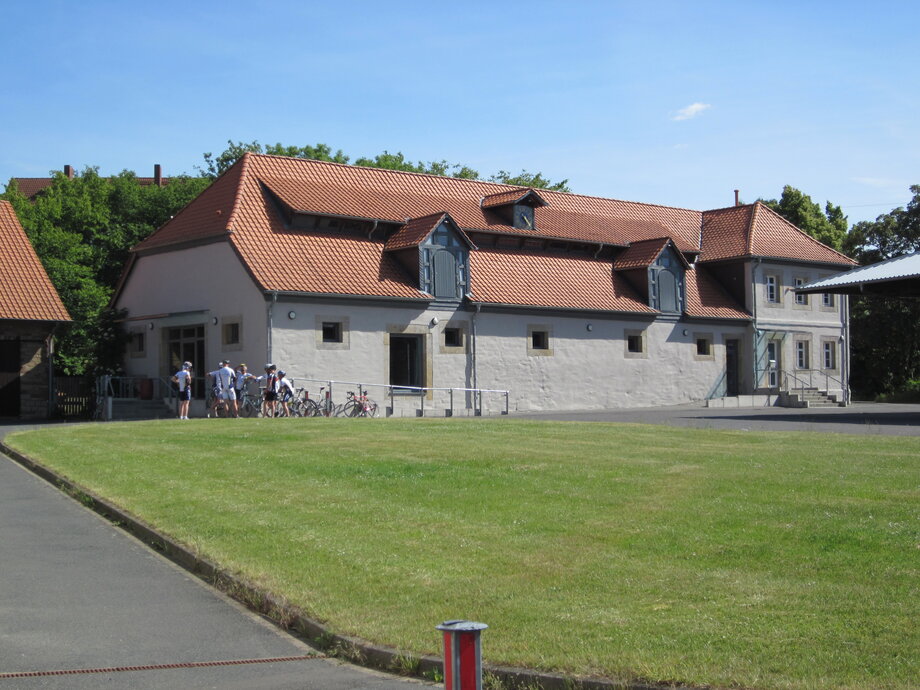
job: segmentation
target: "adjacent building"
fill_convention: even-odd
[[[200,373],[214,368],[220,358],[246,362],[257,372],[266,361],[275,362],[300,381],[346,381],[381,387],[376,396],[390,395],[393,414],[412,408],[441,409],[448,389],[509,390],[509,410],[591,409],[659,405],[747,395],[776,395],[807,380],[840,396],[846,387],[846,298],[795,294],[792,289],[854,265],[850,259],[811,238],[760,203],[704,212],[491,183],[248,153],[181,212],[134,249],[113,303],[126,310],[132,345],[125,366],[132,375],[164,378],[190,359]],[[460,412],[476,413],[490,399],[461,394]]]
[[[53,335],[57,325],[72,320],[39,260],[10,203],[0,199],[0,418],[37,419],[47,418],[53,409],[53,373],[52,369]]]

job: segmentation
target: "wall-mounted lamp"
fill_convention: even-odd
[[[687,336],[688,334],[688,330],[684,328],[682,332],[683,336]]]
[[[593,331],[593,325],[592,323],[588,323],[586,326],[586,330],[589,332]]]
[[[154,331],[154,323],[152,322],[151,321],[148,325],[148,329],[152,331],[153,329]]]
[[[218,323],[218,319],[215,315],[215,317],[212,317],[212,323],[213,325],[217,325]]]
[[[295,311],[291,310],[292,311],[289,311],[287,315],[289,319],[293,320],[295,319],[297,315]]]
[[[438,325],[439,321],[438,317],[433,317],[430,322],[430,327],[434,327]]]

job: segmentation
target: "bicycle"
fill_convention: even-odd
[[[355,417],[376,417],[378,413],[378,405],[365,394],[355,395],[354,391],[347,391],[347,401],[336,411],[336,416]]]
[[[294,396],[288,405],[293,416],[304,417],[322,416],[322,411],[320,405],[314,400],[309,397],[309,391],[303,388],[298,388]]]
[[[206,409],[206,417],[224,418],[231,417],[232,413],[230,408],[229,403],[226,399],[221,398],[218,390],[210,389],[205,401]],[[215,398],[217,402],[215,407]]]
[[[244,391],[242,396],[238,401],[238,406],[240,417],[258,417],[262,416],[262,396]]]

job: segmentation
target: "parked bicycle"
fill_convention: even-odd
[[[336,416],[357,417],[376,417],[378,413],[378,405],[364,393],[357,395],[352,391],[347,391],[347,401],[336,412]]]

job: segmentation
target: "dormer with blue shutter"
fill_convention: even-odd
[[[440,212],[427,216],[407,220],[406,224],[387,240],[384,251],[392,253],[399,262],[417,281],[418,289],[440,301],[460,301],[469,290],[469,252],[476,248],[468,237],[447,212]]]
[[[622,274],[647,302],[649,306],[664,314],[682,314],[686,307],[686,272],[690,267],[685,257],[676,247],[671,239],[665,237],[634,242],[614,260],[614,270]]]
[[[480,205],[483,209],[493,212],[508,224],[517,229],[532,230],[536,229],[535,208],[549,205],[537,192],[530,188],[522,188],[483,197]]]

